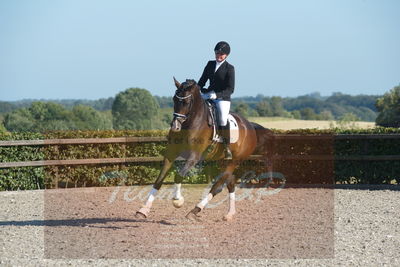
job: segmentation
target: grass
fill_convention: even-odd
[[[260,123],[260,124],[262,123],[278,121],[291,121],[296,120],[292,118],[280,117],[249,117],[248,119],[253,122]]]
[[[251,117],[247,119],[251,120],[250,121],[258,123],[263,126],[267,128],[274,129],[288,130],[297,129],[308,129],[312,128],[321,129],[327,129],[332,128],[332,126],[336,127],[340,127],[337,122],[333,121],[311,120],[299,120],[290,118],[278,117]],[[370,128],[374,128],[376,123],[372,122],[356,121],[349,124],[350,128],[359,128],[363,129]]]

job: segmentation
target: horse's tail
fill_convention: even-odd
[[[256,132],[257,140],[257,145],[255,151],[252,153],[262,155],[266,153],[267,149],[267,144],[268,138],[269,140],[273,133],[270,129],[268,129],[259,124],[254,122],[250,122],[251,124],[254,128]]]

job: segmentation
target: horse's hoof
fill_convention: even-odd
[[[181,208],[183,206],[184,202],[184,198],[182,197],[179,199],[173,199],[173,200],[172,202],[174,207],[177,208]]]
[[[185,217],[187,217],[185,218],[191,221],[200,222],[201,222],[200,216],[196,215],[193,213],[189,212]]]
[[[145,219],[147,218],[150,211],[150,209],[145,207],[143,207],[139,209],[140,210],[136,212],[136,218],[139,219]]]
[[[228,214],[224,216],[223,219],[225,221],[232,221],[233,219],[234,214]]]
[[[200,216],[198,215],[197,214],[202,210],[198,207],[196,207],[190,211],[185,217],[190,220],[192,221],[196,221],[201,222]]]
[[[135,215],[135,218],[138,219],[145,219],[148,217],[146,215],[138,211],[137,211]]]

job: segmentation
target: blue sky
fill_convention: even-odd
[[[236,86],[234,96],[263,94],[267,96],[296,96],[318,91],[324,96],[338,91],[350,94],[382,94],[400,83],[400,0],[307,0],[259,1],[219,0],[192,1],[184,0],[146,1],[53,0],[17,1],[0,1],[0,100],[85,98],[94,99],[113,96],[129,87],[145,88],[153,94],[168,96],[173,94],[173,75],[179,80],[189,78],[198,80],[207,61],[213,58],[213,47],[219,40],[226,40],[231,44],[232,52],[228,60],[236,68]]]

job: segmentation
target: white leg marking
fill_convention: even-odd
[[[207,204],[213,197],[214,196],[210,193],[196,206],[202,209],[204,209],[204,208]]]
[[[229,209],[228,214],[234,214],[236,213],[235,206],[235,192],[231,193],[229,193]]]
[[[155,198],[156,193],[157,195],[158,190],[154,188],[152,188],[152,189],[149,193],[149,195],[145,205],[145,207],[148,207],[150,209]]]
[[[157,189],[153,188],[152,189],[149,193],[148,199],[147,200],[144,206],[141,207],[138,212],[141,213],[147,217],[150,212],[150,209],[155,198],[155,196],[158,191]]]
[[[180,199],[182,198],[181,189],[181,183],[177,183],[176,185],[175,183],[175,190],[173,199]]]
[[[175,190],[173,198],[173,201],[172,201],[175,208],[179,208],[183,206],[184,202],[184,198],[181,193],[181,184],[179,183],[177,184],[175,184]]]
[[[236,213],[235,208],[235,192],[231,193],[229,193],[229,210],[227,214],[228,215],[225,215],[223,219],[227,221],[231,221],[232,220],[235,213]]]

